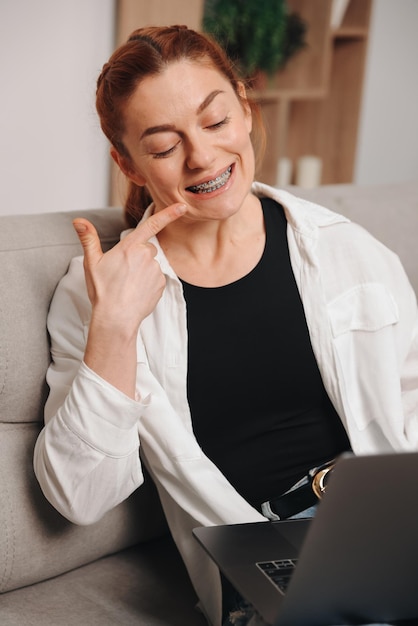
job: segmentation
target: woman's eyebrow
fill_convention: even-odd
[[[218,94],[225,93],[221,90],[214,90],[209,94],[199,106],[197,110],[198,114],[202,113],[211,103]]]
[[[145,129],[140,138],[141,141],[144,137],[161,132],[175,132],[175,126],[172,124],[163,124]]]
[[[145,129],[140,138],[142,140],[144,137],[162,132],[175,132],[175,125],[171,124],[162,124]],[[201,113],[209,106],[216,96],[224,92],[221,90],[214,90],[207,96],[199,106],[197,110],[197,114]]]

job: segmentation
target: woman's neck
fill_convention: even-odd
[[[231,283],[246,275],[256,266],[262,255],[265,243],[265,233],[261,202],[253,196],[251,201],[247,203],[235,214],[224,220],[202,221],[185,219],[172,224],[158,235],[159,242],[171,265],[178,276],[188,283],[206,287],[216,287]]]

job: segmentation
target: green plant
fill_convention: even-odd
[[[230,57],[236,64],[242,76],[250,77],[260,70],[271,76],[279,69],[284,66],[288,59],[298,50],[305,45],[306,23],[295,13],[289,14],[286,0],[206,0],[203,21],[203,30],[213,35],[224,48]]]

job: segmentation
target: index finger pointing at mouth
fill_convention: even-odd
[[[187,207],[183,204],[173,204],[163,209],[152,215],[144,221],[139,223],[135,230],[135,238],[139,240],[141,243],[145,243],[152,237],[156,235],[168,225],[176,220],[180,217],[185,214]]]

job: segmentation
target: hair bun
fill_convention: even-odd
[[[97,80],[97,86],[98,88],[106,76],[111,67],[111,64],[108,62],[104,64],[101,72]]]

